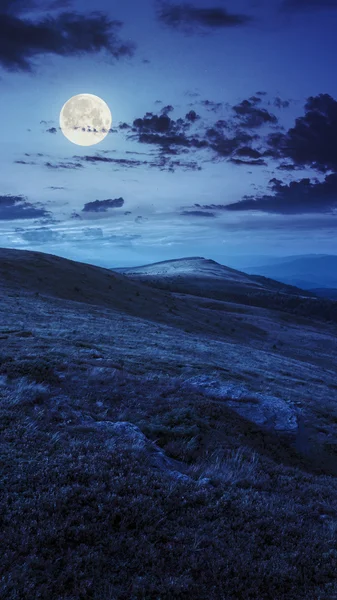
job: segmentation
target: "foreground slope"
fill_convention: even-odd
[[[336,325],[287,312],[158,289],[104,269],[38,253],[0,250],[0,394],[1,516],[2,520],[0,596],[9,600],[43,598],[52,600],[203,599],[330,600],[337,595],[335,537],[337,525],[337,448]]]

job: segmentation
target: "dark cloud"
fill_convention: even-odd
[[[176,159],[172,159],[171,156],[167,156],[161,153],[158,157],[148,160],[114,158],[98,155],[80,157],[75,155],[74,159],[81,160],[86,163],[90,163],[94,164],[99,163],[105,163],[114,165],[120,168],[128,168],[145,167],[158,169],[164,171],[175,172],[176,169],[191,170],[193,171],[202,169],[200,168],[196,161],[187,161]],[[145,154],[141,153],[133,152],[133,154]]]
[[[276,158],[286,158],[290,159],[298,166],[309,166],[317,169],[323,172],[330,170],[337,171],[337,101],[327,94],[321,94],[314,97],[309,97],[305,105],[305,115],[296,119],[294,128],[289,129],[287,133],[274,133],[268,136],[268,143]]]
[[[184,94],[186,96],[190,98],[195,98],[201,95],[200,94],[200,93],[196,91],[191,90],[187,90]]]
[[[87,155],[83,156],[74,156],[74,160],[80,160],[86,163],[93,163],[91,164],[99,163],[103,163],[112,164],[125,167],[135,167],[144,166],[148,165],[148,161],[140,160],[127,159],[117,158],[113,158],[100,155]]]
[[[186,171],[201,171],[202,167],[198,163],[198,162],[194,160],[190,161],[186,161],[179,159],[173,159],[164,155],[161,155],[154,164],[149,166],[154,166],[159,169],[163,171],[168,171],[174,173],[176,169],[180,169]]]
[[[185,116],[186,120],[189,121],[193,123],[198,120],[200,119],[200,117],[194,110],[190,110]]]
[[[236,151],[236,155],[242,157],[247,157],[251,159],[258,159],[262,157],[262,154],[257,150],[247,146],[243,146]]]
[[[233,157],[229,160],[234,164],[239,165],[258,166],[267,166],[267,163],[262,159],[253,160],[253,159],[244,160]]]
[[[17,160],[13,162],[16,164],[32,165],[36,165],[37,163],[33,161]]]
[[[124,199],[121,197],[116,199],[96,200],[85,204],[81,212],[107,212],[111,208],[121,208],[124,204]]]
[[[290,101],[288,100],[283,100],[279,97],[276,97],[273,102],[274,106],[280,109],[283,108],[288,108],[290,104]]]
[[[281,4],[281,10],[296,11],[318,10],[331,9],[337,9],[337,0],[284,0]]]
[[[194,206],[201,209],[206,210],[212,210],[210,211],[219,210],[217,211],[225,210],[227,207],[227,205],[218,204],[202,205],[195,203]]]
[[[241,146],[247,147],[247,143],[252,142],[255,138],[255,136],[238,129],[232,136],[228,136],[224,130],[225,126],[225,122],[219,121],[211,128],[207,129],[206,134],[206,139],[207,137],[209,147],[215,152],[218,157],[227,158],[231,157],[234,153],[238,151]]]
[[[51,214],[40,205],[30,203],[24,196],[2,195],[0,197],[0,220],[9,220],[32,219],[42,217],[47,217]]]
[[[63,190],[68,188],[61,186],[60,186],[48,186],[47,189],[56,190]]]
[[[172,4],[166,1],[160,1],[157,5],[157,15],[160,21],[166,25],[173,28],[180,28],[189,33],[197,32],[199,30],[211,30],[242,26],[250,22],[252,19],[249,15],[231,13],[224,8],[219,7],[205,8],[198,8],[188,3],[178,4]]]
[[[199,103],[208,109],[206,110],[208,110],[212,112],[216,112],[222,108],[223,104],[224,103],[219,102],[216,102],[208,100],[204,100]]]
[[[69,169],[74,170],[79,169],[84,167],[81,163],[67,162],[52,163],[48,161],[48,162],[45,163],[45,166],[50,169]]]
[[[260,139],[260,146],[263,142],[263,138],[254,130],[265,125],[274,128],[278,122],[277,117],[261,106],[262,99],[256,94],[234,106],[226,105],[229,112],[229,117],[225,119],[218,119],[211,127],[207,120],[202,120],[195,110],[191,110],[182,118],[172,119],[168,113],[172,110],[171,104],[166,106],[159,115],[152,112],[147,112],[144,117],[135,119],[127,135],[127,139],[154,146],[157,151],[160,160],[158,166],[162,169],[162,157],[192,153],[203,149],[212,151],[215,155],[210,159],[214,162],[225,159],[229,159],[236,164],[242,164],[256,166],[266,166],[266,157],[275,157],[275,151],[269,139],[266,148],[263,152],[252,147],[253,143]],[[215,112],[219,106],[225,107],[225,105],[208,100],[201,103],[209,107],[210,111]],[[198,121],[198,129],[193,128]],[[148,166],[154,166],[151,162]]]
[[[288,171],[293,171],[298,169],[301,168],[291,163],[281,163],[281,164],[277,166],[278,171],[279,170]]]
[[[47,132],[52,134],[56,134],[57,133],[57,129],[54,127],[50,127],[52,128],[47,129]]]
[[[260,98],[254,96],[249,99],[243,101],[239,104],[233,106],[233,110],[236,114],[236,118],[237,118],[239,122],[241,127],[249,128],[254,129],[266,124],[276,124],[278,121],[277,117],[263,108],[257,107],[257,105],[261,102]]]
[[[205,217],[215,217],[215,214],[211,212],[199,210],[185,210],[181,212],[180,215],[186,216]]]
[[[204,148],[208,146],[208,142],[195,135],[186,135],[191,126],[199,118],[194,111],[190,111],[184,118],[180,118],[176,120],[172,119],[166,114],[156,115],[152,113],[148,113],[142,118],[135,119],[133,123],[133,134],[130,134],[129,138],[134,139],[141,143],[152,144],[156,145],[167,153],[176,154],[175,147],[196,148]]]
[[[174,107],[171,105],[167,105],[161,109],[161,113],[162,115],[166,115],[174,111]],[[150,112],[149,114],[151,114]]]
[[[288,215],[312,213],[330,213],[337,208],[337,174],[332,174],[327,176],[323,182],[316,181],[312,182],[309,178],[304,178],[298,181],[294,181],[284,185],[280,180],[274,178],[270,181],[273,194],[267,194],[259,197],[249,196],[245,196],[243,200],[225,206],[226,210],[237,211],[257,210],[269,213],[288,214]]]
[[[96,12],[89,15],[82,15],[70,12],[66,12],[53,17],[49,15],[39,21],[34,21],[16,16],[10,9],[13,4],[5,1],[5,6],[1,5],[0,14],[0,63],[5,69],[15,71],[31,71],[34,65],[33,59],[43,54],[54,54],[64,56],[80,55],[86,53],[92,54],[104,51],[110,56],[118,59],[124,56],[132,56],[135,47],[129,42],[123,42],[119,36],[119,30],[122,24],[120,21],[112,20],[102,13]]]

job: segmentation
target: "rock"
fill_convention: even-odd
[[[258,392],[252,392],[244,386],[222,381],[213,376],[203,375],[199,375],[186,381],[190,384],[203,389],[206,393],[223,401],[240,415],[246,419],[258,425],[274,429],[278,431],[295,431],[297,428],[297,412],[293,405],[286,401],[278,397]]]
[[[167,457],[164,451],[146,437],[137,426],[129,422],[123,421],[118,422],[102,421],[97,421],[94,425],[98,428],[108,431],[111,436],[106,441],[106,446],[111,449],[115,449],[118,443],[122,443],[131,448],[145,451],[147,460],[149,465],[154,468],[167,471],[172,476],[179,480],[191,481],[190,477],[183,472],[188,469],[184,464],[174,459]]]

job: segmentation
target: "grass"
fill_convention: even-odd
[[[0,596],[9,600],[49,599],[54,600],[200,599],[331,600],[336,594],[337,553],[335,549],[337,481],[333,476],[310,470],[310,465],[296,453],[295,441],[259,430],[219,403],[206,398],[200,390],[185,385],[180,378],[138,377],[117,370],[78,379],[75,386],[76,368],[56,384],[47,369],[37,369],[34,361],[28,372],[47,379],[39,382],[21,376],[26,367],[3,375],[0,381],[2,489],[1,514],[2,523]],[[113,444],[109,427],[99,428],[94,423],[102,422],[130,421],[169,456],[184,463],[188,478],[182,479],[163,469],[153,467],[145,448],[118,437]]]

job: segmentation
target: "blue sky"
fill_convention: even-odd
[[[336,232],[337,214],[337,56],[337,0],[222,1],[164,2],[152,0],[113,2],[105,0],[55,1],[0,0],[0,104],[3,117],[1,143],[0,246],[44,251],[105,266],[122,266],[195,255],[207,256],[225,264],[237,255],[282,255],[337,252]],[[79,93],[93,93],[107,101],[113,117],[112,132],[97,146],[83,147],[70,143],[59,129],[59,112],[68,98]]]

